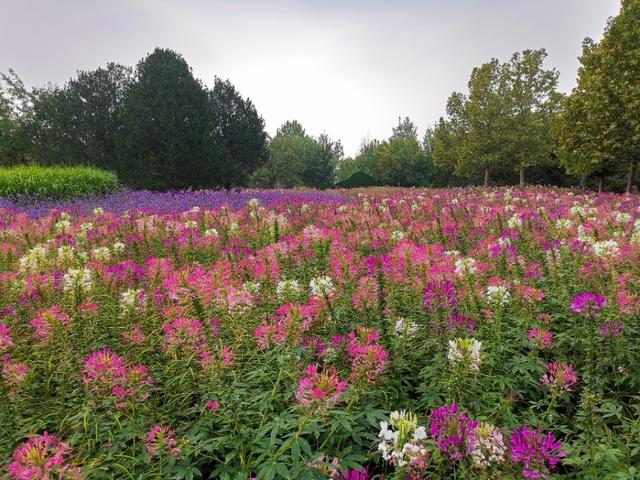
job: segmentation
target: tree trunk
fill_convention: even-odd
[[[632,161],[630,165],[628,181],[626,192],[630,194],[636,182],[637,163],[635,159]]]
[[[604,182],[605,178],[604,175],[600,174],[598,178],[598,192],[599,194],[603,192],[604,188]]]
[[[523,164],[520,165],[519,174],[519,183],[520,187],[524,187],[525,183],[525,168]]]
[[[489,185],[489,181],[490,177],[489,176],[490,174],[489,167],[485,167],[484,178],[484,187],[488,187]]]

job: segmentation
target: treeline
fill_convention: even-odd
[[[601,42],[585,39],[577,85],[568,97],[557,91],[559,71],[544,68],[545,49],[516,52],[506,63],[493,59],[473,70],[466,93],[454,92],[447,101],[446,115],[421,136],[409,118],[400,119],[387,140],[365,140],[355,158],[345,158],[341,143],[325,135],[310,136],[298,121],[286,121],[271,139],[264,130],[264,121],[249,98],[244,98],[228,80],[214,79],[212,89],[194,77],[185,59],[174,51],[158,48],[132,68],[113,63],[92,71],[82,71],[62,86],[26,88],[14,71],[0,76],[0,165],[30,164],[53,165],[89,165],[115,171],[124,183],[134,188],[171,189],[255,186],[262,187],[327,187],[361,170],[383,184],[398,186],[457,186],[471,184],[545,183],[559,185],[585,184],[602,188],[634,188],[640,148],[640,0],[623,0],[620,14],[609,21]]]

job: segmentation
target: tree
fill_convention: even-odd
[[[205,187],[218,183],[217,160],[220,151],[219,141],[212,133],[215,129],[207,92],[200,82],[194,78],[190,68],[182,56],[171,50],[157,49],[137,64],[135,80],[128,90],[123,111],[124,127],[119,165],[122,178],[135,186],[156,189]]]
[[[413,138],[417,139],[417,128],[413,122],[406,116],[403,120],[400,116],[398,119],[398,125],[392,129],[392,134],[390,140],[400,139]]]
[[[109,62],[105,67],[90,71],[79,71],[76,78],[70,80],[65,87],[64,101],[68,102],[69,125],[72,151],[67,161],[77,164],[87,164],[113,170],[118,169],[116,152],[117,142],[123,131],[123,110],[125,98],[132,81],[132,68]]]
[[[468,96],[454,91],[447,101],[447,110],[448,120],[441,119],[435,131],[434,163],[444,169],[451,169],[457,174],[469,177],[475,176],[480,171],[484,172],[484,186],[489,185],[491,170],[503,168],[508,158],[508,152],[505,147],[506,131],[508,123],[507,90],[503,68],[497,59],[492,60],[474,69],[468,84],[469,92]],[[447,150],[443,148],[446,144]]]
[[[326,134],[322,134],[317,138],[307,135],[301,124],[294,120],[285,122],[277,131],[270,145],[270,159],[268,167],[259,169],[253,176],[253,183],[261,186],[272,185],[285,188],[300,186],[318,187],[323,188],[332,185],[335,179],[335,171],[336,167],[343,157],[343,150],[339,141],[333,141]]]
[[[24,122],[31,110],[31,98],[22,81],[13,70],[9,70],[8,74],[0,73],[0,165],[11,165],[27,161],[29,145],[24,132]]]
[[[224,149],[224,153],[219,169],[223,183],[225,187],[246,185],[251,174],[268,160],[268,136],[264,129],[264,119],[259,116],[255,107],[250,99],[244,99],[228,80],[223,81],[216,77],[214,87],[209,94],[215,126],[214,134],[220,139]]]
[[[505,99],[508,104],[508,127],[505,131],[510,152],[509,156],[519,174],[519,182],[522,187],[525,182],[525,169],[532,166],[548,164],[552,161],[553,139],[550,124],[559,110],[561,95],[556,90],[559,74],[555,69],[547,70],[542,67],[547,54],[543,48],[539,50],[526,50],[514,53],[509,61],[503,68],[507,90]]]
[[[640,151],[640,0],[623,0],[620,13],[617,17],[609,20],[602,40],[598,44],[589,38],[584,40],[577,85],[565,103],[557,125],[560,159],[569,173],[585,176],[594,174],[600,177],[600,187],[604,176],[625,167],[628,171],[626,191],[630,192],[635,184],[638,160]]]

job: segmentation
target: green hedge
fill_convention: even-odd
[[[0,168],[0,196],[29,196],[55,198],[62,198],[111,192],[119,188],[118,177],[113,173],[95,168],[82,166],[64,167],[16,166],[7,168]]]

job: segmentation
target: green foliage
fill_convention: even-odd
[[[94,194],[107,193],[118,189],[119,185],[116,175],[110,172],[88,167],[53,167],[31,166],[17,166],[6,168],[0,168],[0,196],[16,196],[23,195],[53,198],[71,197]]]
[[[609,21],[603,38],[599,44],[590,39],[584,40],[577,85],[565,102],[563,111],[556,125],[560,159],[569,173],[581,176],[594,175],[604,177],[628,168],[627,192],[635,185],[637,165],[640,149],[640,0],[623,0],[620,14]]]
[[[308,135],[300,123],[294,120],[285,122],[278,130],[270,145],[270,161],[262,168],[257,170],[253,177],[253,183],[258,186],[275,186],[285,188],[289,188],[297,186],[322,187],[334,184],[335,169],[343,156],[343,150],[339,141],[333,141],[324,133],[317,138]]]
[[[127,171],[127,181],[133,186],[160,190],[174,188],[198,187],[210,185],[216,174],[216,166],[209,153],[215,151],[216,141],[210,141],[208,134],[212,128],[207,92],[200,82],[194,78],[186,60],[171,50],[157,49],[138,64],[135,82],[130,86],[123,112],[124,130],[120,151],[123,161],[121,167]]]
[[[216,77],[213,90],[209,94],[213,116],[215,123],[214,132],[223,145],[223,155],[219,161],[218,175],[224,187],[246,185],[251,174],[268,160],[268,137],[264,129],[264,120],[259,116],[255,107],[250,99],[244,99],[228,80],[223,81]]]
[[[468,85],[469,95],[454,92],[447,101],[448,120],[440,119],[435,129],[434,152],[434,163],[442,168],[467,177],[478,176],[479,172],[484,172],[484,184],[488,185],[492,172],[520,171],[520,183],[524,183],[524,172],[526,167],[553,163],[552,148],[551,122],[559,107],[560,96],[556,91],[558,72],[554,70],[545,70],[542,65],[547,53],[542,49],[513,54],[509,62],[501,64],[496,58],[474,69]]]

